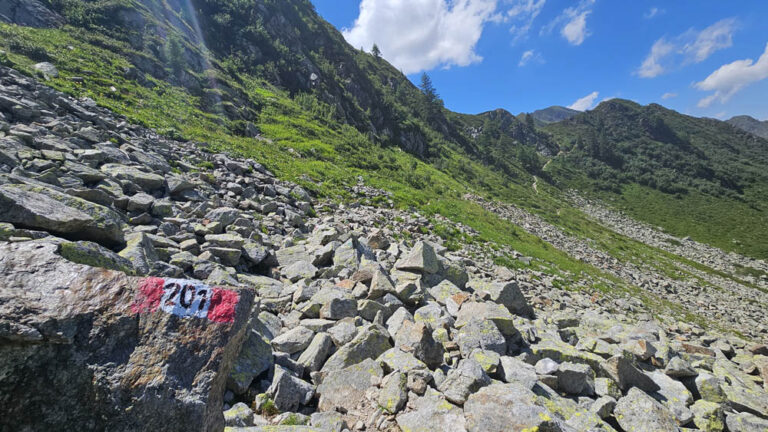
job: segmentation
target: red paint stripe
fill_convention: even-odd
[[[132,312],[136,314],[140,313],[153,312],[157,310],[164,292],[163,289],[165,281],[162,278],[150,277],[143,281],[139,288],[139,293],[134,303],[131,307]]]
[[[213,296],[212,294],[207,318],[213,322],[224,323],[230,323],[234,322],[236,304],[239,302],[239,294],[233,291],[219,288],[213,288]]]

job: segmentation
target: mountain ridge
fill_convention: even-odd
[[[761,121],[746,115],[742,115],[733,117],[726,122],[740,129],[762,138],[768,139],[768,121]]]

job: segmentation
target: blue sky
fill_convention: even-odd
[[[417,82],[422,70],[428,72],[448,108],[459,112],[476,113],[501,107],[517,114],[557,104],[587,110],[606,98],[620,97],[646,104],[655,102],[690,115],[724,118],[746,113],[764,121],[768,118],[768,0],[631,0],[312,0],[320,14],[343,32],[349,43],[368,50],[375,40],[385,57]]]

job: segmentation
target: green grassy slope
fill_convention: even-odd
[[[768,141],[739,131],[723,122],[686,116],[656,105],[643,107],[629,101],[613,100],[602,104],[594,110],[546,127],[565,151],[548,166],[549,174],[557,180],[560,187],[577,189],[604,199],[636,218],[661,227],[678,236],[684,236],[728,250],[760,258],[768,257],[768,173]]]

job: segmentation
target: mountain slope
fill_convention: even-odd
[[[590,191],[603,198],[620,198],[618,204],[642,220],[664,227],[681,236],[689,235],[727,250],[739,250],[763,257],[768,256],[768,230],[765,223],[768,212],[764,197],[768,189],[768,175],[764,169],[768,164],[768,141],[737,130],[724,122],[686,116],[656,105],[642,106],[626,100],[612,100],[601,104],[595,109],[546,128],[554,136],[565,153],[553,163],[552,172],[564,185]]]
[[[762,138],[768,139],[768,121],[760,121],[749,116],[744,115],[742,116],[736,116],[726,121],[728,123],[737,128]]]
[[[573,187],[601,192],[603,197],[613,198],[618,189],[654,197],[647,210],[657,206],[659,217],[636,212],[636,216],[684,236],[689,235],[729,250],[764,256],[762,232],[764,210],[756,199],[763,181],[749,182],[765,163],[757,157],[750,166],[737,154],[736,162],[721,169],[704,159],[684,164],[687,149],[675,147],[678,129],[687,127],[685,122],[659,123],[660,130],[648,130],[652,145],[643,145],[640,159],[631,145],[620,145],[623,129],[638,127],[636,123],[619,124],[609,135],[597,124],[581,124],[575,119],[592,116],[588,113],[537,130],[529,121],[521,121],[503,110],[475,115],[453,113],[443,108],[440,100],[431,100],[384,60],[348,46],[339,32],[317,15],[307,0],[236,2],[218,0],[170,1],[148,0],[100,0],[86,3],[69,0],[52,0],[46,4],[68,23],[52,30],[0,25],[0,47],[7,51],[6,62],[32,75],[36,61],[52,61],[61,74],[48,84],[78,97],[86,97],[172,137],[210,143],[214,151],[229,151],[258,159],[283,178],[295,181],[325,197],[345,197],[361,176],[367,184],[391,191],[396,205],[429,208],[475,224],[484,219],[472,218],[462,194],[475,193],[521,205],[586,236],[600,236],[602,228],[578,212],[563,213],[562,189]],[[741,147],[754,137],[718,128],[719,145]],[[725,222],[739,233],[713,236],[706,232],[719,232],[707,221]],[[577,134],[590,144],[590,154],[571,150]],[[627,152],[619,165],[603,143],[610,134],[615,152]],[[688,211],[707,208],[703,224],[692,222]],[[554,171],[542,170],[548,159],[562,150],[567,154],[549,165]],[[533,189],[534,175],[553,182]],[[490,237],[508,238],[487,225]],[[674,195],[681,184],[692,193]],[[656,149],[671,145],[671,157]],[[677,115],[658,109],[660,117]],[[754,237],[748,232],[749,226],[758,226]],[[624,157],[641,163],[624,165]]]
[[[560,106],[553,106],[546,108],[537,110],[528,114],[533,118],[537,125],[544,125],[559,122],[570,118],[580,113],[581,112],[572,109]],[[521,113],[518,117],[520,120],[524,121],[526,113]]]

